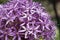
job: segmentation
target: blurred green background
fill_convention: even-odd
[[[59,38],[60,36],[59,36],[60,35],[59,33],[60,33],[59,29],[60,30],[60,1],[59,0],[34,0],[35,2],[39,2],[42,3],[42,4],[46,9],[51,16],[53,21],[55,21],[57,24],[56,24],[57,25],[57,30],[56,30],[56,40],[60,40],[60,38]],[[6,3],[8,0],[0,0],[0,4]],[[56,8],[54,9],[54,7]],[[54,5],[56,5],[54,6]],[[56,6],[56,7],[55,6]],[[56,10],[55,9],[56,9]],[[42,39],[41,39],[42,40]]]

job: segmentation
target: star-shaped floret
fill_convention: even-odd
[[[37,12],[35,7],[27,7],[25,11],[21,13],[23,14],[20,15],[25,15],[19,19],[23,18],[27,18],[28,20],[28,21],[34,18],[35,20],[35,17],[33,17],[33,13],[34,14]],[[37,14],[39,14],[38,12]]]
[[[31,23],[27,23],[26,27],[22,25],[26,24],[24,23],[20,25],[23,29],[24,30],[19,30],[19,32],[25,32],[25,38],[28,38],[28,33],[30,35],[34,35],[34,38],[37,38],[37,33],[42,31],[38,30],[38,28],[41,26],[39,25],[35,27],[35,25],[34,27],[35,22],[29,22]],[[29,25],[32,24],[32,26]]]
[[[29,12],[26,13],[24,12],[21,14],[25,16],[21,17],[22,18],[27,18],[29,20],[33,19],[32,18],[32,14],[29,14]]]
[[[12,27],[8,29],[11,31],[8,32],[8,36],[14,37],[12,39],[12,40],[16,40],[16,38],[19,38],[17,40],[21,40],[21,38],[19,34],[19,31],[18,33],[14,27]]]
[[[16,37],[18,37],[18,40],[21,40],[21,38],[18,34],[17,36],[14,36],[12,40],[16,40]]]

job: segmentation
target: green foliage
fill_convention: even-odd
[[[48,1],[46,0],[32,0],[36,2],[38,1],[39,2]]]
[[[0,0],[0,4],[3,4],[7,2],[9,0]]]

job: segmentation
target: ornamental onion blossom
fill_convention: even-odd
[[[33,0],[8,0],[10,1],[4,4],[0,4],[0,40],[39,40],[40,38],[40,37],[44,40],[55,40],[55,33],[56,27],[54,23],[51,19],[50,15],[48,13],[42,5],[42,4],[37,2],[33,2]]]

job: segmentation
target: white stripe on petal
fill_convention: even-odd
[[[28,38],[27,36],[28,34],[28,32],[25,33],[25,38]]]
[[[5,40],[8,40],[7,34],[5,37]]]
[[[36,33],[34,33],[34,37],[36,40],[37,36]]]
[[[1,33],[4,33],[2,32],[4,31],[0,30]]]
[[[12,13],[13,10],[11,10],[8,14]],[[9,17],[9,15],[6,16]]]
[[[16,36],[14,36],[12,40],[15,40]]]
[[[19,26],[22,26],[26,23],[23,23]]]
[[[1,19],[8,19],[5,17],[1,17]]]
[[[28,19],[29,20],[30,20],[29,16]]]
[[[33,34],[33,31],[29,31],[29,34]]]
[[[6,24],[7,25],[10,21],[7,21]]]
[[[18,34],[18,40],[21,40],[21,38]]]
[[[46,26],[43,26],[43,31],[45,27]]]
[[[51,30],[49,28],[49,24],[46,24],[45,28],[46,26],[46,29]]]
[[[12,32],[7,35],[11,36],[13,36],[17,35],[13,32]]]
[[[34,29],[36,30],[41,26],[39,25]]]
[[[27,30],[20,30],[17,32],[25,32]]]
[[[22,26],[23,29],[26,30],[25,26]]]
[[[40,19],[39,20],[40,22],[44,22]]]
[[[43,31],[37,30],[35,31],[41,33]]]
[[[18,2],[17,2],[14,7],[15,8],[17,6]]]
[[[29,22],[27,25],[28,30],[30,27],[29,26]]]

